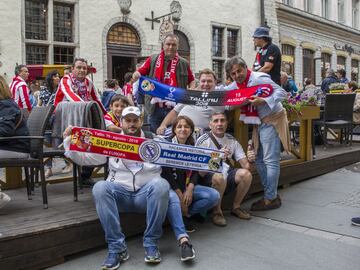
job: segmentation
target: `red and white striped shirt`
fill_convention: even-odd
[[[55,97],[54,106],[56,107],[59,102],[66,101],[74,102],[87,101],[95,101],[99,105],[105,115],[107,113],[101,102],[96,94],[96,92],[93,83],[90,79],[86,78],[81,82],[75,79],[75,77],[71,74],[66,74],[61,80],[58,87]]]
[[[26,109],[30,112],[32,108],[29,95],[30,95],[30,90],[26,83],[20,76],[17,76],[13,78],[13,80],[9,86],[11,91],[12,97],[19,107],[21,109]]]

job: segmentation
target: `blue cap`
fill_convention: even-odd
[[[270,38],[269,33],[269,28],[265,27],[258,27],[255,31],[253,35],[254,38],[259,38],[266,37]]]

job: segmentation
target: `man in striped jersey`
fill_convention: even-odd
[[[56,109],[57,104],[63,101],[76,102],[80,102],[95,101],[100,107],[104,115],[107,113],[105,109],[97,95],[93,83],[87,76],[87,61],[82,58],[75,58],[71,68],[71,73],[65,75],[61,80],[58,87],[55,97],[54,105]],[[94,168],[90,167],[83,166],[80,177],[83,186],[93,186],[95,182],[91,178],[91,176]]]
[[[30,112],[32,108],[30,100],[30,90],[26,83],[26,79],[27,80],[29,76],[29,72],[27,67],[26,66],[21,64],[22,65],[17,65],[15,68],[15,76],[12,81],[10,85],[10,89],[12,94],[12,97],[15,101],[16,102],[20,109],[26,109]]]
[[[55,107],[62,101],[78,102],[85,101],[95,101],[99,105],[105,115],[106,111],[99,99],[96,93],[95,88],[92,81],[87,77],[87,63],[85,59],[81,58],[75,58],[71,69],[71,73],[64,76],[61,80],[55,96],[55,101],[54,103]]]

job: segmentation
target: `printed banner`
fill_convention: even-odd
[[[153,163],[159,165],[199,171],[222,172],[222,162],[223,152],[216,150],[202,148],[180,144],[176,144],[138,137],[129,136],[111,132],[95,129],[75,127],[72,130],[70,150],[74,151],[94,153],[119,158]]]
[[[211,91],[189,90],[169,86],[161,83],[153,79],[141,76],[139,80],[139,91],[152,96],[160,98],[164,100],[190,105],[203,106],[222,106],[229,105],[227,106],[243,105],[247,104],[247,100],[253,96],[266,97],[271,95],[273,87],[269,84],[263,84],[251,87],[241,89],[222,91]]]

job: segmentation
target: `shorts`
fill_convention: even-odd
[[[228,173],[226,181],[226,188],[224,194],[225,195],[231,192],[235,189],[236,189],[237,185],[235,181],[235,176],[238,169],[239,168],[230,168],[228,171]],[[208,173],[204,176],[199,178],[198,184],[205,186],[212,187],[212,178],[215,173]]]

